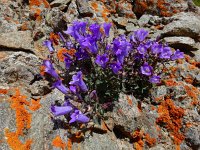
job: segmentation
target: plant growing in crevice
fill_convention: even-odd
[[[56,88],[62,92],[65,96],[64,103],[59,106],[53,104],[51,107],[51,112],[56,116],[65,115],[66,119],[69,124],[86,123],[93,119],[97,116],[101,118],[104,112],[112,109],[114,102],[118,100],[118,96],[120,92],[131,93],[135,95],[144,97],[146,95],[153,84],[157,84],[161,82],[161,75],[166,63],[184,57],[182,52],[178,50],[173,52],[167,44],[163,44],[158,40],[152,40],[148,38],[148,31],[141,29],[135,31],[128,37],[121,35],[113,39],[112,42],[108,42],[110,27],[111,29],[111,23],[105,23],[101,25],[96,23],[89,25],[85,22],[75,21],[72,26],[68,27],[67,31],[59,32],[59,42],[63,47],[57,50],[53,46],[55,41],[49,40],[44,41],[44,45],[48,48],[50,53],[48,59],[44,60],[41,69],[41,74],[52,83],[52,87]]]

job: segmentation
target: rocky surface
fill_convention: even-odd
[[[61,149],[108,150],[141,149],[158,150],[167,149],[196,150],[200,149],[200,109],[199,105],[200,95],[200,22],[199,8],[193,5],[192,1],[188,0],[173,1],[169,0],[155,1],[157,0],[137,1],[121,0],[117,1],[105,0],[92,1],[86,0],[24,0],[16,1],[0,0],[0,111],[0,149],[4,150],[13,149],[30,150]],[[156,38],[161,34],[160,38],[168,43],[171,47],[182,50],[187,54],[184,60],[175,63],[168,66],[168,71],[167,78],[163,80],[162,84],[152,89],[149,97],[144,99],[140,99],[131,95],[126,95],[120,94],[119,100],[115,105],[113,111],[106,114],[109,119],[103,121],[93,129],[87,130],[84,135],[76,135],[75,138],[68,138],[68,127],[62,124],[62,120],[53,121],[49,108],[52,103],[63,100],[63,95],[56,90],[52,90],[49,86],[48,82],[37,78],[42,60],[48,53],[47,49],[42,46],[42,42],[49,37],[50,33],[56,33],[59,31],[66,30],[68,25],[75,20],[84,20],[90,22],[112,22],[113,24],[111,35],[128,34],[134,30],[140,28],[144,28],[150,31],[150,38]],[[18,112],[22,112],[27,116],[21,119],[30,126],[24,125],[23,132],[20,136],[16,136],[19,131],[21,126],[17,123],[20,113]],[[15,95],[16,89],[20,89],[21,96],[18,95],[20,101],[26,95],[26,102],[22,101],[19,106],[13,106],[13,99],[18,96]],[[57,145],[53,142],[58,135],[63,142],[58,142]],[[31,123],[26,119],[31,118]]]

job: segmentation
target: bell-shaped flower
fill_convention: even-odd
[[[53,82],[53,87],[56,88],[64,94],[66,94],[70,91],[69,90],[66,86],[63,85],[61,80],[56,81],[54,84]]]
[[[142,29],[138,29],[138,30],[134,32],[135,38],[140,42],[144,41],[147,36],[148,36],[149,32],[146,30]]]
[[[84,92],[88,91],[88,89],[85,83],[82,78],[82,72],[80,71],[78,72],[77,73],[77,74],[72,76],[72,81],[69,82],[70,85],[76,85],[77,86]]]
[[[119,70],[123,69],[122,68],[121,64],[118,62],[114,62],[110,64],[110,66],[112,70],[115,74],[118,74]]]
[[[154,54],[160,54],[158,53],[162,52],[163,45],[162,47],[162,45],[157,43],[158,42],[156,42],[152,44],[151,48],[151,52]]]
[[[57,106],[51,105],[51,112],[52,112],[54,116],[59,116],[68,114],[74,109],[70,106]]]
[[[164,47],[161,52],[159,56],[159,58],[164,59],[170,59],[171,55],[172,55],[172,51],[171,51],[170,47]]]
[[[147,51],[147,49],[145,45],[141,44],[137,47],[137,49],[138,53],[142,55],[145,55]]]
[[[181,52],[178,48],[171,57],[171,60],[175,60],[184,58],[184,54],[185,53]]]
[[[50,60],[43,60],[43,63],[41,69],[42,67],[42,72],[45,73],[47,73],[56,79],[59,79],[59,77],[54,68]]]
[[[96,39],[93,37],[89,35],[88,36],[83,39],[83,40],[79,42],[82,48],[85,49],[83,48],[88,48],[89,49],[91,53],[96,54],[98,50],[97,43],[96,44]]]
[[[104,23],[103,26],[106,37],[110,37],[109,36],[110,29],[112,25],[111,23]]]
[[[73,60],[68,57],[66,57],[64,58],[65,68],[68,69],[69,69],[73,61],[71,61]]]
[[[97,64],[103,68],[107,67],[106,66],[106,64],[109,60],[108,56],[106,55],[108,54],[105,54],[101,55],[97,55],[96,60],[95,59],[96,64]]]
[[[96,39],[99,40],[101,38],[100,25],[96,23],[92,24],[89,26],[90,31],[92,32],[92,36]]]
[[[152,83],[160,83],[161,77],[157,75],[154,75],[150,77],[149,81]]]
[[[146,62],[140,67],[140,70],[143,75],[150,76],[152,75],[153,67],[151,66]]]
[[[53,45],[51,41],[52,40],[46,40],[43,42],[43,46],[47,47],[50,52],[51,53],[55,52],[54,51]]]
[[[74,113],[73,112],[70,116],[71,120],[69,122],[70,124],[75,122],[80,123],[88,123],[90,119],[79,110],[75,110]]]

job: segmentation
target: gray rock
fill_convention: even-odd
[[[82,143],[81,144],[81,149],[88,150],[94,150],[92,149],[99,150],[120,150],[117,144],[116,138],[114,136],[113,138],[107,134],[99,134],[93,133],[93,135],[91,136]]]
[[[176,49],[184,50],[185,51],[189,51],[198,50],[198,48],[196,44],[195,40],[189,37],[180,37],[174,36],[172,37],[166,37],[165,36],[164,41],[168,43],[169,45],[170,46]]]
[[[53,9],[53,7],[58,7],[62,5],[62,6],[65,5],[69,4],[71,1],[72,0],[54,0],[54,1],[50,3],[50,5]]]
[[[76,0],[76,4],[80,15],[83,17],[92,17],[93,15],[93,13],[90,7],[89,6],[88,0]]]
[[[66,131],[64,129],[60,129],[57,127],[54,128],[55,124],[53,122],[51,118],[50,112],[50,108],[51,104],[53,104],[55,100],[62,99],[64,99],[64,97],[62,93],[57,90],[55,90],[50,94],[49,94],[44,98],[43,98],[40,100],[41,108],[33,113],[32,118],[31,128],[29,131],[28,136],[33,139],[34,139],[34,143],[30,146],[32,146],[31,148],[32,150],[47,149],[53,149],[53,147],[51,143],[54,138],[58,135],[62,138],[64,138],[63,135]]]
[[[50,93],[51,89],[48,85],[48,82],[46,81],[41,80],[43,81],[38,81],[34,82],[31,86],[31,92],[32,96],[43,96],[47,94],[48,93]]]
[[[152,18],[151,15],[145,14],[141,16],[138,21],[139,26],[142,27],[148,24],[151,18]]]
[[[128,19],[124,17],[117,17],[117,18],[113,16],[112,19],[115,24],[122,27],[126,27],[128,22]]]
[[[36,56],[35,55],[23,52],[16,52],[10,51],[5,53],[4,52],[4,57],[0,59],[0,70],[1,68],[0,77],[0,81],[1,83],[16,84],[16,85],[22,83],[28,85],[33,78],[34,80],[34,75],[39,73],[39,66],[40,62]]]
[[[146,132],[144,133],[149,133],[151,137],[157,138],[157,132],[154,126],[154,124],[156,116],[154,113],[146,112],[145,110],[142,112],[139,111],[138,106],[138,101],[135,97],[128,95],[120,94],[119,99],[119,100],[116,104],[112,113],[111,116],[113,119],[115,126],[114,128],[117,129],[118,132],[127,132],[127,135],[134,132],[137,129],[142,129]],[[146,110],[150,110],[148,109],[146,108]]]
[[[196,127],[189,128],[186,134],[186,140],[189,146],[193,148],[194,150],[198,150],[200,147],[200,127],[199,129],[200,126]]]
[[[125,26],[127,33],[128,31],[128,33],[136,30],[140,28],[139,27],[134,25],[133,23],[127,23],[126,28]]]
[[[195,62],[200,62],[200,49],[196,51],[191,52],[195,55],[194,56],[193,58],[197,61]]]
[[[12,49],[19,49],[26,50],[30,51],[34,53],[33,47],[33,43],[32,43],[33,41],[31,33],[31,31],[18,31],[16,32],[12,32],[4,33],[0,34],[0,47],[4,47]]]
[[[196,39],[198,39],[200,36],[200,17],[196,15],[193,13],[188,13],[182,12],[172,17],[174,21],[173,21],[165,26],[163,30],[162,36],[185,36],[190,37]]]

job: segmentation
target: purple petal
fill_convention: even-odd
[[[184,53],[182,51],[181,53],[179,49],[177,49],[171,57],[171,60],[175,60],[184,58]]]
[[[69,89],[63,85],[61,80],[56,81],[53,85],[53,87],[55,87],[56,88],[64,94],[67,94],[69,91]]]
[[[109,35],[109,32],[112,25],[111,23],[104,23],[103,26],[105,33],[106,37],[110,36]]]
[[[85,115],[84,114],[80,114],[78,115],[77,116],[76,121],[79,123],[85,123],[89,122],[90,119]]]
[[[72,107],[70,106],[56,106],[52,105],[51,108],[51,112],[55,115],[53,116],[58,116],[67,114],[71,112],[72,111]]]
[[[54,47],[53,49],[52,42],[49,40],[45,40],[43,43],[43,45],[47,47],[51,54],[52,53],[54,52]]]
[[[152,83],[160,83],[161,78],[159,77],[161,76],[154,75],[148,80]]]
[[[149,65],[147,64],[149,63],[144,63],[143,66],[140,67],[140,70],[143,75],[150,76],[152,73],[153,68]]]
[[[136,39],[140,42],[144,41],[147,36],[148,36],[149,32],[143,29],[140,29],[134,32]]]

